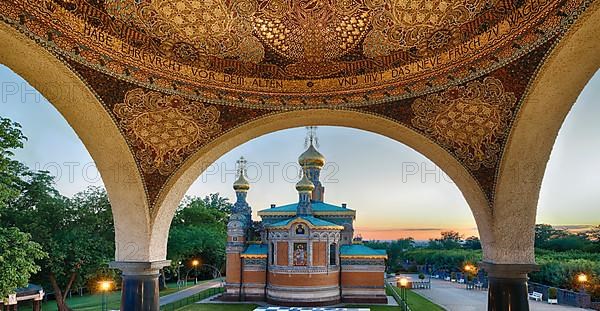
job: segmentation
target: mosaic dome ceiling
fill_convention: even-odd
[[[531,51],[559,32],[567,13],[556,15],[558,6],[565,12],[575,11],[583,1],[534,0],[102,0],[25,0],[15,1],[15,6],[23,8],[54,28],[53,32],[61,36],[53,40],[62,54],[119,78],[159,90],[174,92],[207,102],[237,104],[248,106],[292,107],[343,105],[348,106],[384,102],[419,96],[477,78]]]
[[[317,108],[340,109],[383,118],[411,129],[437,144],[459,161],[476,180],[490,202],[493,198],[496,179],[508,133],[528,89],[546,58],[575,21],[591,4],[592,0],[0,0],[0,16],[4,22],[44,47],[75,73],[94,93],[117,125],[131,149],[143,178],[149,200],[153,205],[169,180],[202,147],[242,125],[289,110]]]

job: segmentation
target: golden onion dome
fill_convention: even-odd
[[[249,182],[245,179],[244,174],[240,174],[239,178],[235,181],[233,185],[233,189],[237,191],[248,191],[250,188],[250,186]]]
[[[301,154],[298,160],[299,164],[303,167],[316,167],[320,168],[324,166],[325,162],[325,157],[319,152],[315,149],[312,143],[311,143],[309,147],[305,152]]]
[[[307,178],[306,174],[303,174],[303,176],[300,180],[296,185],[296,190],[299,192],[311,192],[313,191],[315,187],[313,183]]]

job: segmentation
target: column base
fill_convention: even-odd
[[[479,264],[488,274],[489,283],[488,298],[488,311],[529,311],[529,307],[527,283],[527,273],[538,270],[538,266],[534,264],[496,264],[484,262]]]
[[[121,311],[159,311],[159,271],[161,268],[169,265],[171,261],[157,261],[153,262],[111,262],[109,267],[118,269],[122,271],[122,286]]]

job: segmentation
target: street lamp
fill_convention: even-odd
[[[403,302],[403,310],[407,310],[408,303],[407,300],[407,293],[408,279],[404,277],[403,276],[400,280],[401,294],[401,298]]]
[[[181,285],[181,278],[180,276],[182,263],[180,260],[178,263],[177,270],[178,268],[177,278],[178,276],[177,285],[178,289],[180,289]]]
[[[473,286],[472,282],[475,277],[477,274],[477,267],[469,263],[466,263],[463,268],[467,281],[467,288],[468,290],[470,286]]]
[[[584,284],[588,281],[588,277],[585,273],[581,273],[577,276],[577,280],[580,284],[580,291],[583,292],[585,291],[584,286]]]
[[[197,284],[197,272],[198,274],[197,268],[199,264],[199,261],[195,259],[192,262],[192,266],[194,267],[195,273],[195,283],[193,284]]]
[[[100,281],[99,283],[99,287],[102,292],[102,311],[107,311],[107,292],[111,289],[112,281],[108,281],[106,280],[104,281]]]

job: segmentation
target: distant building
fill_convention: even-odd
[[[251,219],[251,209],[245,198],[251,186],[245,178],[245,160],[239,160],[239,177],[233,185],[237,197],[228,226],[226,293],[224,297],[229,300],[265,300],[278,305],[291,305],[314,306],[347,302],[386,303],[384,276],[386,255],[385,250],[376,250],[363,245],[360,238],[355,239],[353,224],[357,213],[344,204],[337,206],[323,202],[325,189],[318,178],[325,163],[325,158],[314,146],[314,129],[310,130],[308,141],[310,147],[298,158],[303,170],[302,179],[295,185],[299,195],[299,202],[258,211],[261,222],[253,223]]]

